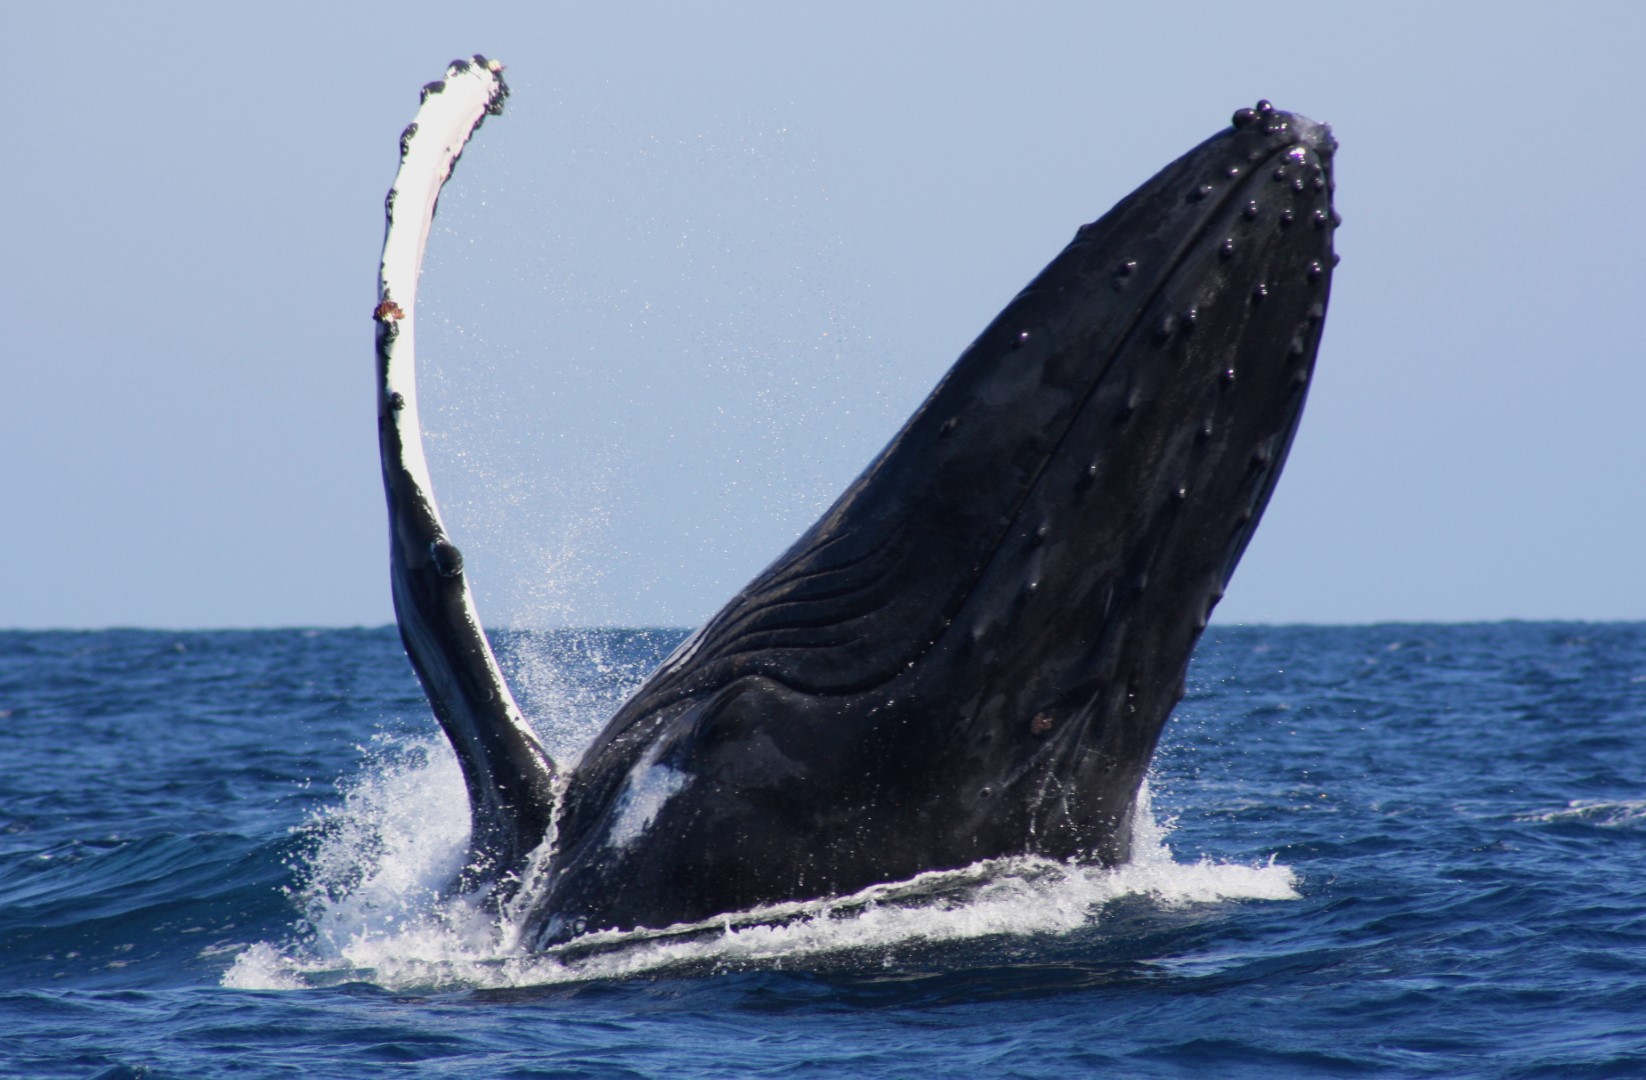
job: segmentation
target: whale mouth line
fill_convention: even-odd
[[[1006,940],[1017,964],[1022,950],[1064,934],[1129,935],[1125,919],[1110,921],[1110,904],[1142,902],[1160,910],[1259,901],[1286,903],[1301,898],[1298,871],[1272,858],[1218,861],[1182,857],[1154,812],[1139,814],[1134,859],[1120,868],[1095,868],[1034,856],[1007,856],[877,884],[840,896],[759,905],[660,927],[590,930],[534,951],[516,935],[518,912],[500,924],[474,898],[440,893],[436,849],[455,841],[431,835],[413,799],[439,798],[444,807],[464,800],[455,779],[436,758],[411,767],[368,770],[357,779],[373,797],[314,812],[335,827],[320,830],[319,848],[303,860],[297,886],[305,925],[326,928],[297,948],[290,941],[260,942],[238,952],[221,980],[225,988],[296,991],[364,982],[395,991],[529,992],[539,987],[685,973],[843,963],[856,971],[864,949],[871,957],[956,944],[970,951]],[[385,881],[409,877],[425,887],[388,894]],[[380,867],[364,886],[358,879],[363,858]]]

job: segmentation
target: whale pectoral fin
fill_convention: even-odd
[[[396,618],[406,650],[438,719],[459,758],[471,805],[471,836],[467,879],[500,878],[515,872],[547,833],[553,810],[553,763],[520,713],[481,626],[464,573],[461,553],[447,536],[438,511],[422,446],[416,395],[414,339],[417,279],[438,196],[467,140],[486,115],[499,112],[507,90],[497,64],[478,57],[452,63],[443,82],[424,89],[422,108],[401,137],[401,166],[386,203],[387,224],[380,274],[379,302],[374,312],[379,383],[378,410],[379,445],[391,535],[391,581]]]

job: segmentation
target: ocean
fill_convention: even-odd
[[[0,632],[0,1075],[30,1077],[974,1076],[1646,1076],[1646,624],[1502,623],[1475,625],[1211,627],[1155,761],[1133,863],[1110,871],[1037,860],[1006,860],[678,937],[603,938],[558,955],[523,955],[495,919],[442,890],[463,850],[467,811],[456,763],[443,745],[393,630]],[[571,755],[682,634],[679,630],[495,634],[524,706],[558,756]]]

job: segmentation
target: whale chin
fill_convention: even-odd
[[[1113,864],[1127,859],[1138,792],[1163,725],[1181,695],[1190,654],[1268,502],[1302,412],[1335,266],[1331,131],[1263,102],[1171,164],[1077,236],[978,337],[899,433],[807,532],[662,664],[562,777],[518,714],[480,629],[458,555],[440,524],[417,435],[405,299],[414,297],[415,272],[389,258],[419,142],[463,146],[419,113],[392,196],[379,317],[380,423],[397,614],[410,657],[463,765],[475,825],[468,879],[514,882],[553,821],[553,848],[523,905],[528,940],[543,948],[587,930],[662,928],[761,905],[836,895],[999,856],[1032,855]],[[502,104],[500,74],[478,57],[423,103],[470,94],[482,103],[473,123]],[[440,183],[418,196],[424,239]]]

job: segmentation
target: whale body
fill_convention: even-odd
[[[809,530],[660,666],[570,768],[559,774],[515,706],[474,613],[458,553],[439,522],[417,432],[409,334],[420,240],[395,250],[395,211],[410,201],[426,235],[435,196],[470,129],[508,93],[494,65],[480,57],[450,67],[437,107],[473,97],[446,137],[430,134],[423,113],[403,141],[403,166],[391,196],[378,324],[380,438],[391,525],[391,580],[406,649],[463,766],[474,821],[467,882],[516,884],[535,850],[538,873],[522,900],[528,942],[548,948],[590,931],[666,927],[762,905],[837,895],[996,857],[1028,854],[1114,865],[1127,859],[1138,792],[1162,728],[1182,694],[1189,658],[1272,493],[1298,424],[1322,331],[1334,264],[1333,138],[1328,128],[1260,101],[1090,224],[989,324],[890,443]],[[425,136],[445,162],[431,188],[412,175]]]

